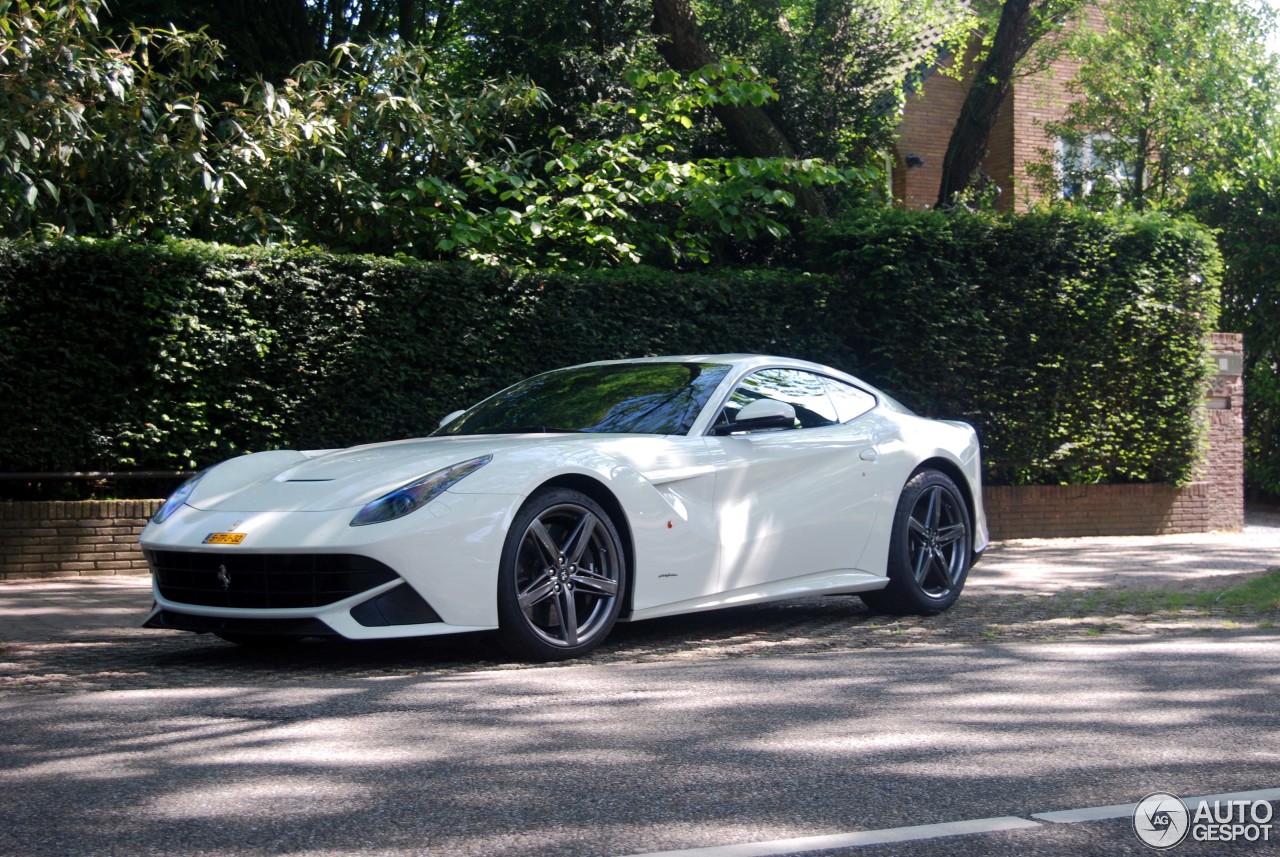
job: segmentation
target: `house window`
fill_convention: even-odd
[[[1065,199],[1076,199],[1102,192],[1122,193],[1133,185],[1136,172],[1133,164],[1125,157],[1131,155],[1131,147],[1104,132],[1073,137],[1058,137],[1056,144],[1061,196]]]

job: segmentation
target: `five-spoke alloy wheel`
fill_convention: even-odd
[[[617,530],[606,512],[586,494],[557,487],[533,495],[516,516],[505,542],[500,570],[498,601],[501,641],[514,655],[533,660],[548,661],[577,657],[596,647],[614,626],[625,592],[626,564]]]
[[[972,561],[972,532],[968,507],[954,481],[939,470],[923,469],[914,474],[904,487],[897,506],[888,557],[888,584],[885,589],[861,594],[863,601],[874,610],[892,613],[935,613],[948,608],[959,597]]]

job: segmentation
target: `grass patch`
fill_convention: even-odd
[[[1264,575],[1253,579],[1239,586],[1225,590],[1216,595],[1206,593],[1202,596],[1210,602],[1205,606],[1218,605],[1222,606],[1243,608],[1260,611],[1280,610],[1280,569],[1274,569]]]
[[[1194,593],[1166,590],[1099,590],[1064,592],[1051,597],[1050,601],[1055,609],[1070,615],[1087,616],[1127,614],[1141,615],[1163,613],[1177,613],[1189,610],[1202,613],[1217,608],[1250,613],[1262,613],[1280,610],[1280,569],[1274,569],[1241,585],[1222,590]]]

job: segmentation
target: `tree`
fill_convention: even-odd
[[[758,68],[780,93],[777,101],[753,109],[715,111],[735,151],[742,153],[797,153],[806,157],[820,157],[840,166],[857,168],[875,163],[891,143],[910,78],[935,59],[940,48],[958,46],[967,36],[971,22],[962,5],[943,0],[906,4],[891,0],[811,0],[781,4],[768,0],[702,0],[653,0],[655,30],[664,37],[657,48],[672,68],[686,72],[723,56],[738,57]],[[922,52],[920,35],[927,31],[940,32],[943,38],[929,42]],[[814,200],[805,210],[822,211],[821,200]]]
[[[684,73],[694,72],[718,63],[719,59],[704,41],[688,0],[653,0],[654,29],[666,38],[657,48],[673,70]],[[715,104],[712,110],[737,150],[748,157],[769,158],[796,158],[796,152],[787,136],[760,105],[748,102],[744,104]],[[826,206],[820,195],[808,189],[797,194],[803,208],[809,214],[826,214]]]
[[[49,4],[19,4],[0,20],[0,229],[7,235],[71,234],[197,237],[239,243],[304,242],[333,249],[438,258],[464,257],[502,265],[581,266],[645,260],[677,263],[712,260],[723,244],[776,240],[787,232],[781,217],[795,205],[789,186],[803,190],[848,180],[848,175],[814,160],[693,155],[682,138],[716,106],[760,105],[775,97],[770,88],[742,64],[724,63],[688,75],[635,71],[624,81],[632,97],[597,105],[599,136],[528,120],[547,108],[545,93],[526,79],[483,80],[456,87],[430,48],[398,39],[340,46],[329,59],[300,64],[279,86],[260,78],[244,87],[242,101],[214,111],[200,94],[220,73],[218,46],[200,34],[133,29],[118,43],[99,34],[92,0],[63,0]]]
[[[760,69],[778,91],[780,99],[767,107],[798,151],[842,165],[859,165],[880,157],[893,143],[904,98],[925,68],[937,59],[940,49],[955,49],[968,39],[974,21],[959,2],[917,0],[908,4],[890,0],[815,0],[780,4],[772,0],[702,0],[697,8],[704,34],[722,55],[739,57]]]
[[[145,234],[154,228],[185,234],[196,228],[209,204],[218,200],[224,177],[215,163],[215,121],[209,103],[199,94],[217,82],[221,58],[219,47],[204,36],[173,30],[133,29],[118,41],[96,39],[98,4],[84,0],[65,0],[54,4],[15,3],[0,16],[0,226],[8,235],[55,231],[90,234]]]
[[[324,56],[327,49],[326,34],[319,18],[317,5],[301,0],[112,0],[100,9],[102,31],[116,39],[125,38],[131,29],[175,29],[191,33],[203,31],[220,44],[223,56],[224,86],[221,95],[234,100],[240,79],[260,75],[273,80],[280,80],[297,64]]]
[[[1110,0],[1103,8],[1104,24],[1102,30],[1081,29],[1062,41],[1059,52],[1081,58],[1081,68],[1068,89],[1078,97],[1061,122],[1047,124],[1046,130],[1065,141],[1061,155],[1052,152],[1038,171],[1042,184],[1096,206],[1124,205],[1139,210],[1182,206],[1191,187],[1251,151],[1256,139],[1250,129],[1265,127],[1276,106],[1278,60],[1265,49],[1265,37],[1275,23],[1267,7],[1238,0]]]
[[[1060,152],[1046,153],[1036,172],[1044,189],[1073,203],[1098,208],[1162,209],[1190,213],[1218,229],[1224,264],[1222,328],[1246,334],[1246,476],[1252,488],[1280,496],[1280,402],[1280,262],[1275,248],[1280,245],[1280,108],[1280,68],[1265,44],[1276,23],[1268,6],[1237,0],[1108,0],[1099,31],[1082,30],[1062,41],[1059,51],[1081,58],[1081,69],[1069,88],[1079,97],[1062,121],[1046,127],[1064,142]]]
[[[179,29],[204,29],[225,48],[226,66],[222,81],[233,89],[209,98],[214,103],[237,100],[233,85],[256,76],[280,87],[298,64],[324,60],[343,42],[397,41],[414,47],[433,59],[432,80],[456,92],[479,80],[528,79],[546,95],[540,108],[522,115],[523,126],[506,129],[517,146],[532,146],[552,128],[561,127],[576,135],[609,135],[629,129],[598,124],[609,116],[592,105],[629,100],[628,72],[673,68],[686,75],[724,60],[757,69],[777,97],[766,103],[715,104],[708,122],[686,135],[692,155],[820,158],[843,169],[877,166],[892,140],[906,79],[934,60],[939,44],[932,38],[921,52],[921,32],[944,31],[944,44],[959,44],[971,18],[955,0],[731,0],[319,0],[112,0],[110,19],[118,28],[177,25]],[[823,211],[823,197],[796,186],[803,209]]]
[[[175,28],[193,32],[204,29],[224,47],[228,70],[241,77],[261,76],[278,84],[299,63],[325,58],[338,44],[394,37],[411,44],[442,46],[458,33],[458,8],[464,0],[112,0],[103,11],[103,26],[124,33],[130,28]]]
[[[937,207],[944,209],[954,205],[975,182],[1002,104],[1012,84],[1016,69],[1039,39],[1059,26],[1059,22],[1078,4],[1076,0],[1005,0],[999,8],[999,18],[990,45],[976,71],[950,138],[943,162]]]
[[[805,188],[845,181],[845,175],[819,162],[782,158],[688,157],[674,145],[714,104],[762,103],[772,97],[770,89],[739,65],[723,64],[691,74],[634,72],[627,83],[635,97],[599,108],[623,117],[598,124],[627,129],[598,139],[555,127],[527,149],[516,144],[505,128],[523,125],[522,115],[545,106],[545,94],[525,80],[483,81],[462,92],[451,92],[432,78],[432,58],[420,48],[395,41],[343,48],[332,62],[304,64],[282,88],[259,82],[237,120],[238,150],[247,154],[222,225],[241,241],[287,240],[361,252],[406,253],[425,258],[460,256],[489,263],[554,267],[646,261],[711,261],[717,240],[751,241],[762,235],[780,239],[787,229],[777,216],[795,205],[785,186]]]

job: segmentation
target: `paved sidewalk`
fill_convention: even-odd
[[[965,591],[995,594],[1050,594],[1064,589],[1105,587],[1129,589],[1173,588],[1202,590],[1226,588],[1246,577],[1280,567],[1280,513],[1249,512],[1244,532],[1191,534],[1145,537],[1107,537],[1064,539],[1025,539],[994,543],[969,578]]]
[[[1070,588],[1225,588],[1246,577],[1280,567],[1280,514],[1250,513],[1244,532],[1164,536],[1018,540],[995,543],[971,575],[965,590],[972,595],[1044,594]],[[0,640],[11,643],[56,640],[98,640],[164,632],[139,630],[151,603],[150,577],[144,576],[47,581],[14,581],[0,583]]]

